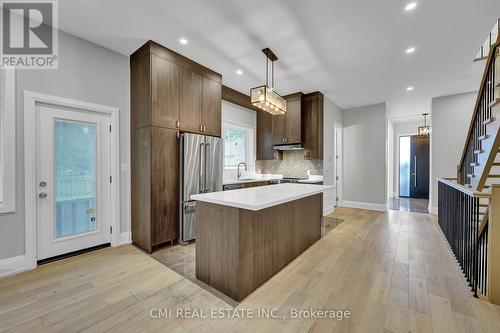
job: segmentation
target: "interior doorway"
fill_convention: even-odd
[[[413,135],[411,136],[402,136],[399,138],[400,142],[399,147],[399,197],[411,198],[428,199],[429,195],[429,136],[423,136]]]
[[[430,164],[430,140],[429,136],[408,135],[400,135],[397,139],[397,147],[396,152],[397,156],[397,164],[396,171],[398,176],[397,187],[397,191],[398,195],[390,199],[389,204],[389,210],[408,211],[422,213],[428,213],[429,196]]]

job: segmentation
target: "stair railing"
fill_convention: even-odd
[[[482,146],[481,141],[487,139],[486,129],[486,125],[494,120],[492,117],[492,109],[491,105],[495,98],[495,82],[496,60],[500,43],[500,39],[492,45],[489,53],[476,101],[464,147],[457,170],[457,178],[459,183],[463,185],[471,184],[471,178],[474,177],[474,167],[478,165],[478,155],[484,153],[489,154],[496,153],[499,147],[492,147],[491,151],[484,151]],[[481,192],[484,185],[484,180],[480,186],[473,189]],[[488,170],[483,170],[483,174],[490,171]]]

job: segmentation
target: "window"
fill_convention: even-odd
[[[224,165],[226,170],[237,169],[237,167],[240,162],[244,162],[249,166],[254,164],[255,158],[255,128],[244,126],[230,122],[225,121],[223,125],[224,143]]]
[[[0,68],[0,213],[11,212],[15,210],[15,74],[14,69],[6,68]]]

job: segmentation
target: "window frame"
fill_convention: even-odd
[[[231,127],[246,130],[247,137],[245,144],[245,163],[249,166],[254,164],[256,152],[254,148],[256,148],[256,129],[254,126],[250,126],[232,121],[228,120],[224,120],[222,126],[222,134],[224,139],[224,132],[227,127]],[[226,165],[225,151],[224,149],[223,155],[223,159],[224,171],[237,170],[237,166],[230,166]],[[249,131],[252,137],[248,138]],[[252,149],[254,150],[252,153]]]
[[[2,141],[3,145],[0,149],[3,149],[3,175],[1,175],[0,184],[1,188],[2,200],[0,203],[0,214],[15,212],[16,186],[15,188],[16,174],[15,170],[16,160],[16,151],[15,146],[16,142],[15,138],[16,132],[16,85],[15,68],[5,68],[5,98],[4,105],[5,107],[3,116],[4,118],[4,136]]]

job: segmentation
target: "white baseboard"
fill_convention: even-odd
[[[119,244],[118,242],[117,246],[128,244],[131,244],[131,232],[121,232],[119,238]]]
[[[18,256],[4,259],[0,259],[0,278],[3,277],[15,274],[26,270],[25,257],[25,255],[20,255],[22,256]]]
[[[337,204],[341,207],[345,207],[363,209],[379,211],[387,211],[387,208],[385,204],[380,204],[363,202],[349,201],[342,201]]]
[[[429,213],[435,215],[439,214],[438,213],[438,209],[437,207],[433,207],[429,206],[428,209]]]

